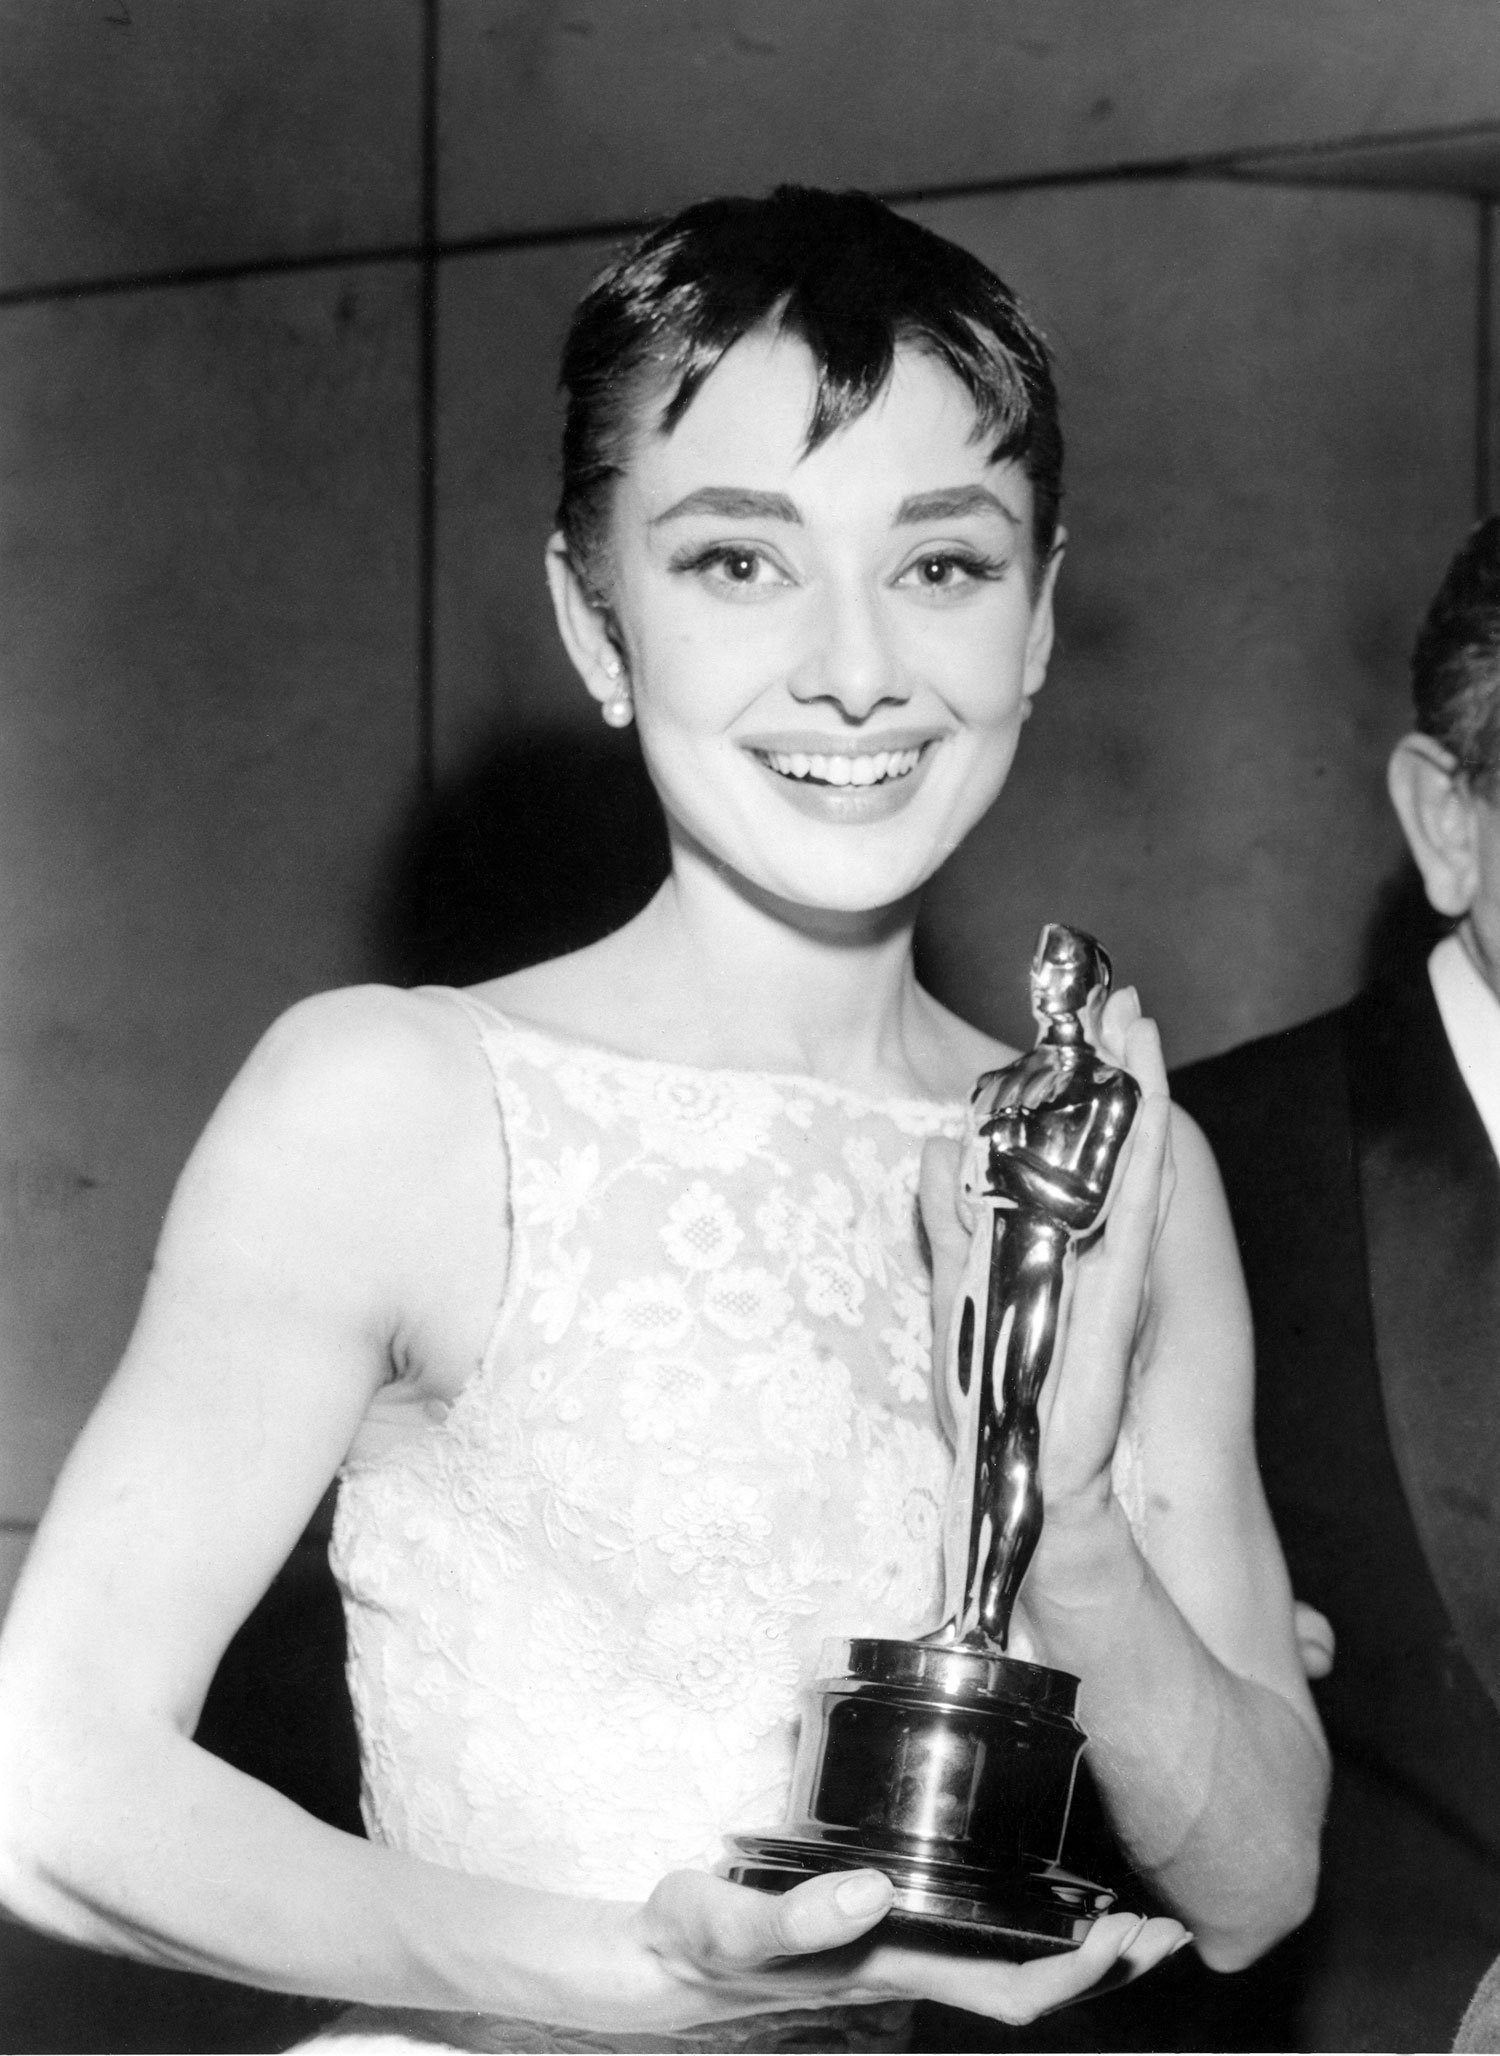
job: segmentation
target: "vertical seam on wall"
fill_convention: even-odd
[[[1474,490],[1476,520],[1486,519],[1494,509],[1494,465],[1494,276],[1495,202],[1486,198],[1478,199],[1477,296],[1475,336],[1475,397],[1476,413],[1474,448],[1475,470]]]
[[[432,791],[435,778],[435,604],[437,417],[438,152],[439,0],[423,0],[422,86],[420,120],[420,224],[418,368],[417,671],[416,675],[418,783],[424,797]]]

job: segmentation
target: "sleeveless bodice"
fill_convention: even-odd
[[[643,1896],[667,1868],[715,1863],[725,1830],[778,1822],[789,1785],[799,1692],[827,1635],[921,1633],[938,1617],[940,1517],[950,1460],[935,1418],[929,1363],[929,1296],[915,1208],[922,1140],[958,1130],[958,1108],[922,1101],[874,1101],[812,1080],[704,1070],[612,1054],[483,1015],[479,1034],[492,1068],[509,1166],[510,1271],[484,1363],[440,1421],[344,1468],[331,1552],[348,1615],[351,1686],[362,1740],[365,1814],[372,1836],[433,1860],[553,1890],[617,1897]]]
[[[937,1425],[930,1367],[930,1294],[915,1202],[921,1149],[928,1136],[960,1132],[962,1107],[919,1099],[875,1099],[815,1080],[634,1059],[517,1024],[457,994],[475,1025],[493,1080],[509,1176],[507,1284],[483,1361],[446,1413],[344,1465],[330,1555],[344,1598],[367,1827],[374,1839],[433,1861],[539,1888],[609,1898],[642,1898],[669,1868],[714,1866],[726,1832],[780,1823],[790,1783],[799,1699],[827,1636],[913,1636],[935,1625],[941,1601],[941,1517],[952,1458]],[[650,2042],[463,2015],[399,2027],[406,2039],[469,2049],[870,2049],[903,2046],[906,2006],[756,2016]],[[1138,1525],[1139,1469],[1129,1432],[1116,1452],[1115,1487]],[[330,2032],[343,2050],[392,2022],[361,2010]]]

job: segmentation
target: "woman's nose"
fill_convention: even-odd
[[[821,612],[817,642],[792,680],[793,696],[800,701],[832,700],[849,717],[862,718],[883,701],[903,701],[910,693],[902,683],[899,659],[892,646],[889,625],[883,621],[878,595],[862,589],[845,589],[829,593]]]

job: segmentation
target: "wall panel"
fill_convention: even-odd
[[[416,287],[410,268],[391,266],[9,308],[0,313],[5,557],[0,724],[0,1341],[6,1372],[0,1440],[0,1516],[31,1516],[127,1333],[169,1187],[193,1136],[250,1043],[279,1009],[308,990],[364,975],[373,876],[410,789],[415,760]]]
[[[231,5],[182,0],[0,0],[0,288],[14,288],[415,242],[419,219],[422,0],[233,0]]]
[[[1496,119],[1495,80],[1500,74],[1500,14],[1490,0],[1256,0],[1204,6],[1203,0],[700,0],[442,0],[442,228],[450,237],[617,221],[727,190],[757,190],[786,179],[894,190],[1082,171],[1164,159],[1382,135]]]

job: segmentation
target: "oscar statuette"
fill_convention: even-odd
[[[1114,1895],[1059,1868],[1078,1758],[1087,1738],[1074,1716],[1078,1678],[1007,1654],[1013,1608],[1042,1529],[1037,1402],[1064,1333],[1078,1246],[1104,1226],[1141,1095],[1137,1081],[1099,1053],[1099,1018],[1110,988],[1110,958],[1091,936],[1048,923],[1031,962],[1031,1002],[1040,1030],[1033,1050],[977,1080],[970,1099],[960,1165],[960,1212],[973,1227],[942,1374],[956,1457],[944,1529],[945,1600],[942,1624],[916,1641],[865,1638],[825,1643],[819,1675],[807,1692],[785,1828],[773,1833],[730,1836],[725,1874],[738,1883],[778,1892],[827,1870],[874,1867],[889,1875],[896,1893],[885,1927],[897,1937],[1018,1959],[1076,1947]]]

